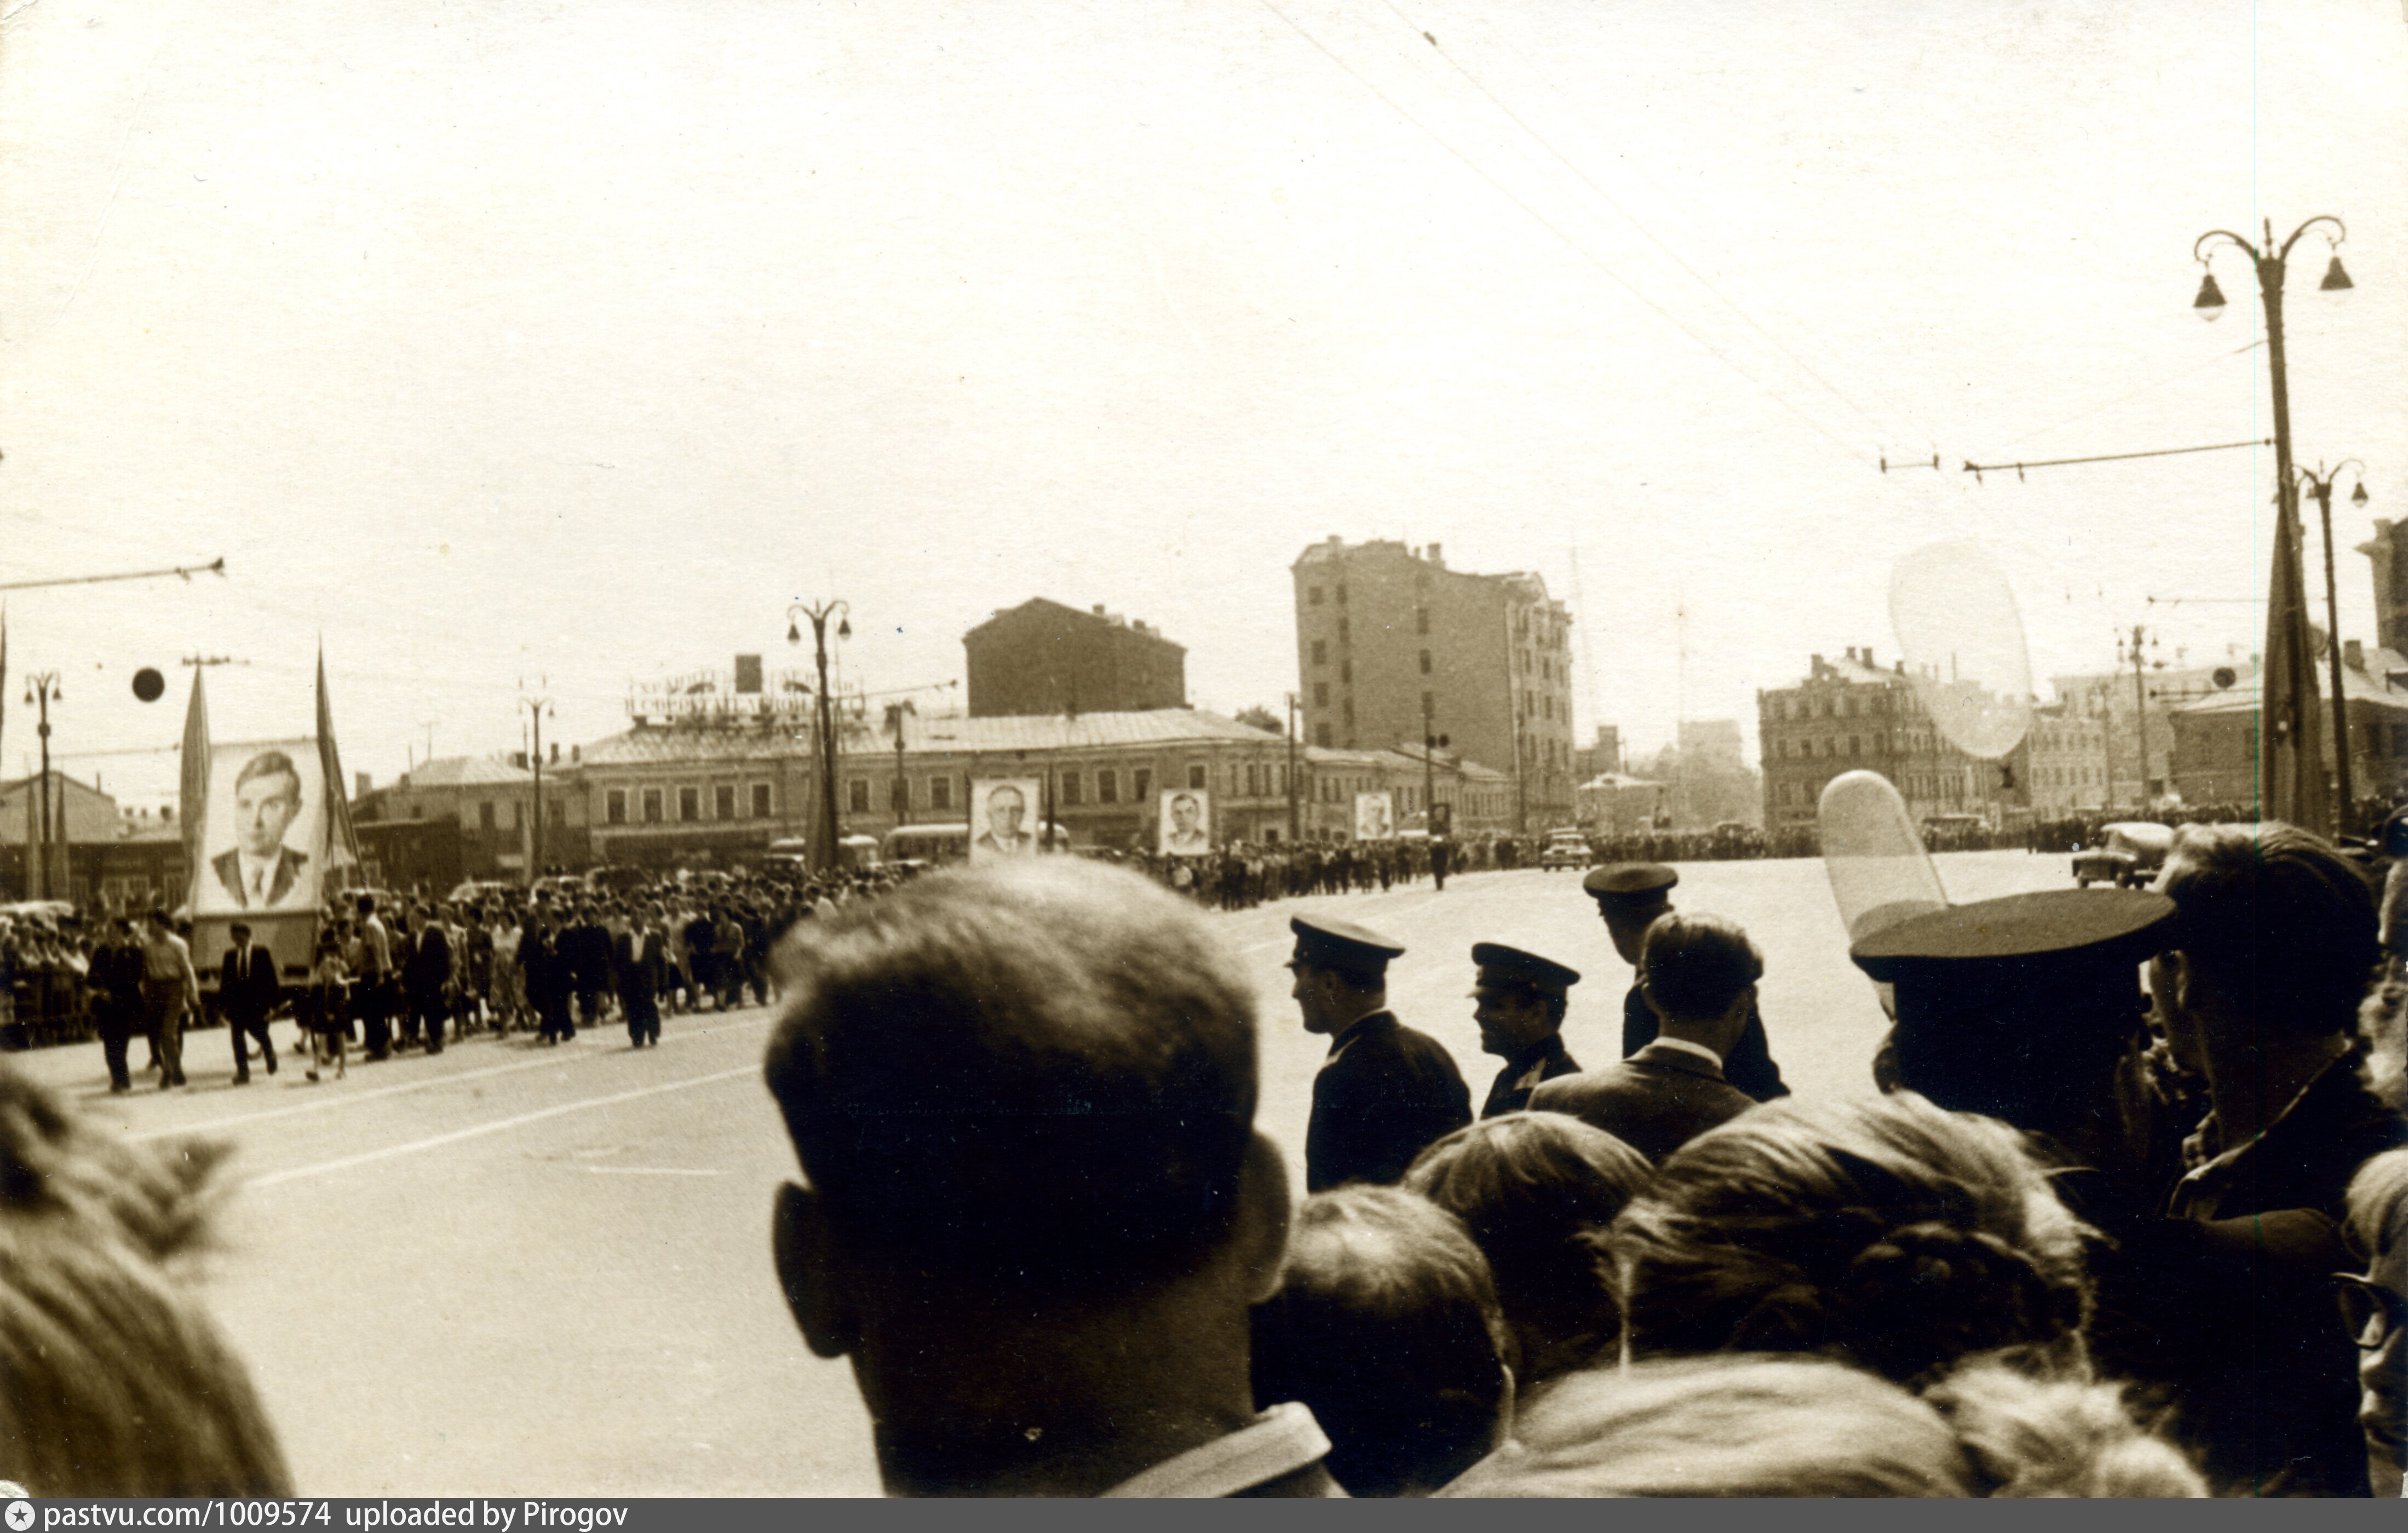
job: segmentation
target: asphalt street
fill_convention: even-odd
[[[867,1430],[846,1365],[815,1359],[801,1342],[774,1284],[767,1242],[770,1195],[794,1160],[758,1072],[771,1010],[667,1018],[659,1049],[632,1052],[623,1030],[604,1030],[555,1050],[521,1039],[471,1039],[433,1058],[410,1053],[310,1085],[294,1062],[236,1088],[225,1033],[194,1034],[186,1050],[187,1090],[111,1097],[96,1043],[16,1057],[123,1132],[147,1139],[208,1134],[236,1148],[220,1240],[203,1268],[209,1302],[252,1367],[304,1493],[319,1495],[861,1495],[879,1489]],[[1391,971],[1393,1009],[1451,1050],[1479,1102],[1497,1066],[1480,1054],[1469,999],[1472,941],[1508,940],[1581,968],[1565,1036],[1584,1065],[1613,1057],[1627,976],[1573,874],[1522,871],[1288,902],[1215,918],[1255,978],[1262,1004],[1263,1126],[1286,1151],[1298,1189],[1312,1078],[1326,1044],[1300,1031],[1288,995],[1286,918],[1325,908],[1388,931],[1410,949]],[[1761,1004],[1775,1055],[1795,1090],[1813,1095],[1870,1093],[1870,1062],[1884,1025],[1868,981],[1852,967],[1820,863],[1803,860],[1684,865],[1678,903],[1736,918],[1752,931],[1768,960]],[[1950,895],[1958,901],[2069,883],[2064,857],[1986,852],[1938,859]]]

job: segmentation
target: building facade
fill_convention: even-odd
[[[1386,750],[1443,734],[1461,753],[1507,772],[1513,785],[1513,829],[1524,831],[1569,822],[1575,814],[1569,612],[1536,574],[1476,575],[1447,569],[1439,544],[1418,549],[1382,539],[1352,546],[1336,537],[1307,548],[1292,566],[1304,726],[1309,743],[1326,749]]]
[[[1607,838],[1641,834],[1670,826],[1670,786],[1662,782],[1632,777],[1617,772],[1599,773],[1579,787],[1580,827],[1592,837]]]
[[[2136,806],[2159,799],[2173,790],[2174,711],[2192,703],[2213,699],[2254,680],[2255,663],[2236,658],[2221,666],[2147,666],[2137,676],[2129,667],[2109,672],[2055,677],[2051,682],[2067,715],[2094,721],[2103,727],[2102,756],[2108,775],[2105,806]]]
[[[2075,712],[2068,704],[2061,702],[2035,710],[2019,758],[2018,772],[2028,806],[2041,816],[2063,815],[2098,809],[2105,806],[2108,776],[2107,732],[2102,720]]]
[[[1758,691],[1765,830],[1815,824],[1822,790],[1832,778],[1856,768],[1876,771],[1898,788],[1914,820],[1971,814],[1999,825],[2009,810],[2026,809],[2020,786],[2026,771],[2014,753],[2003,763],[1974,757],[1950,743],[1922,704],[1901,661],[1886,670],[1876,666],[1871,651],[1850,648],[1841,661],[1812,655],[1809,675],[1795,686]]]
[[[1022,716],[1058,713],[1141,711],[1185,709],[1184,650],[1144,623],[1129,621],[1099,605],[1085,612],[1042,598],[996,613],[964,636],[968,712],[971,717]]]
[[[100,850],[119,840],[123,827],[117,800],[93,784],[82,782],[53,767],[48,777],[49,834],[44,834],[45,781],[39,772],[0,784],[0,886],[11,891],[8,897],[87,900],[93,896],[98,873]]]
[[[2173,784],[2184,802],[2190,804],[2249,804],[2257,800],[2259,706],[2259,683],[2253,678],[2226,691],[2176,708],[2171,715]],[[2408,672],[2408,660],[2387,648],[2367,652],[2355,640],[2345,643],[2343,657],[2354,795],[2396,802],[2408,793],[2408,686],[2392,685],[2390,676]],[[2330,769],[2330,701],[2325,698],[2316,709],[2321,756]],[[2320,662],[2316,680],[2326,683],[2329,675]]]

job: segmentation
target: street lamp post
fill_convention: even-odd
[[[542,780],[543,754],[541,724],[544,718],[555,712],[554,700],[548,695],[522,695],[519,705],[528,709],[532,720],[533,823],[528,845],[527,883],[529,887],[543,874],[544,805]]]
[[[1300,840],[1299,781],[1297,774],[1297,714],[1300,704],[1299,695],[1291,691],[1286,695],[1288,715],[1286,731],[1288,822],[1289,839],[1292,846]]]
[[[2257,278],[2265,317],[2277,464],[2279,524],[2296,526],[2298,485],[2293,466],[2282,296],[2288,255],[2298,240],[2321,222],[2332,226],[2327,236],[2331,256],[2318,291],[2338,294],[2354,287],[2338,256],[2337,245],[2347,237],[2345,226],[2338,217],[2319,215],[2303,222],[2277,247],[2270,221],[2265,221],[2263,248],[2229,230],[2212,230],[2194,242],[2194,259],[2207,269],[2192,307],[2204,319],[2212,321],[2221,314],[2227,304],[2209,265],[2214,247],[2220,241],[2239,249],[2250,258]],[[2338,783],[2343,785],[2334,829],[2345,829],[2349,821],[2345,733],[2339,751]],[[2330,592],[2331,555],[2329,522],[2327,529],[2328,585]],[[2335,691],[2339,692],[2340,663],[2334,659]],[[2335,625],[2330,641],[2337,652],[2341,638]],[[2345,721],[2345,709],[2336,715]]]
[[[37,732],[40,743],[40,806],[41,826],[38,842],[39,891],[33,892],[34,878],[28,875],[29,897],[46,899],[53,896],[53,827],[49,742],[52,730],[47,715],[50,702],[62,700],[59,673],[54,670],[33,673],[27,680],[26,704],[39,707]]]
[[[2334,482],[2346,468],[2356,467],[2360,477],[2350,498],[2354,505],[2362,509],[2370,500],[2363,481],[2364,465],[2353,457],[2325,472],[2320,462],[2316,470],[2299,469],[2298,484],[2315,497],[2319,505],[2329,635],[2328,649],[2332,696],[2331,705],[2335,748],[2337,828],[2345,833],[2350,827],[2353,803],[2353,778],[2344,679],[2343,649],[2339,627],[2331,508]]]
[[[818,679],[817,711],[822,782],[821,848],[820,867],[824,872],[837,867],[839,826],[836,798],[837,751],[831,717],[828,678],[827,621],[832,615],[838,618],[838,638],[850,638],[849,604],[838,598],[817,604],[794,603],[788,608],[790,645],[800,642],[799,619],[809,618],[813,629]]]

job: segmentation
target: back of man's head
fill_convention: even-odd
[[[1720,1018],[1763,973],[1762,958],[1742,926],[1713,914],[1674,912],[1664,915],[1646,929],[1639,962],[1639,978],[1655,1003],[1670,1015],[1685,1020]]]
[[[1355,1497],[1426,1494],[1455,1477],[1492,1449],[1506,1408],[1512,1347],[1484,1257],[1456,1218],[1417,1194],[1392,1187],[1350,1186],[1313,1196],[1300,1207],[1291,1236],[1283,1286],[1254,1315],[1253,1379],[1258,1406],[1294,1399],[1307,1404],[1331,1440],[1330,1472]]]
[[[2232,1005],[2248,1010],[2258,1027],[2298,1034],[2350,1032],[2378,958],[2376,901],[2372,882],[2328,841],[2290,824],[2271,822],[2256,825],[2186,825],[2178,832],[2160,887],[2179,907],[2174,941],[2188,965]]]
[[[1198,1269],[1229,1238],[1257,1095],[1254,994],[1242,970],[1193,907],[1133,876],[1068,858],[944,874],[796,929],[780,954],[788,1008],[768,1051],[767,1077],[830,1227],[857,1262],[982,1294],[1018,1290],[1039,1302],[1101,1297]]]

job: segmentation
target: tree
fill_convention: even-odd
[[[1235,714],[1235,721],[1274,735],[1284,736],[1285,726],[1280,715],[1267,707],[1255,705]]]

